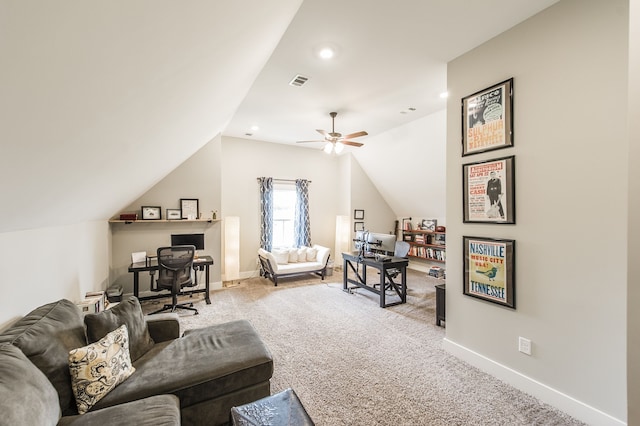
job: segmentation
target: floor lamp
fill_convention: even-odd
[[[224,254],[225,276],[225,281],[231,281],[239,279],[239,265],[240,261],[239,256],[239,248],[240,244],[239,240],[240,218],[236,216],[229,216],[224,218]]]
[[[334,262],[334,267],[341,268],[342,262],[342,258],[341,254],[344,252],[350,252],[350,247],[351,231],[350,227],[351,225],[349,216],[339,215],[336,218],[336,232],[335,239]]]

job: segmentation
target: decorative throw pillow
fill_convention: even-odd
[[[301,262],[306,262],[306,252],[307,248],[305,247],[300,247],[298,250],[298,261]]]
[[[283,265],[288,263],[289,255],[289,251],[287,250],[273,250],[272,253],[273,254],[275,259],[276,259],[277,264],[283,264]]]
[[[288,262],[290,263],[294,263],[298,262],[298,252],[297,248],[293,248],[289,250],[289,255]]]
[[[103,397],[132,374],[135,370],[131,363],[128,341],[127,325],[123,325],[114,331],[107,334],[103,339],[87,346],[71,350],[69,354],[69,366],[71,377],[72,389],[75,396],[79,414],[84,414]]]
[[[306,253],[307,253],[306,260],[311,262],[315,262],[316,261],[317,253],[317,249],[315,248],[307,248]]]
[[[151,337],[139,302],[137,298],[133,296],[128,296],[122,300],[119,304],[111,309],[95,314],[89,314],[85,315],[84,320],[86,327],[87,341],[91,343],[98,341],[108,333],[115,330],[122,325],[126,325],[128,332],[131,358],[134,362],[152,348],[155,343]]]

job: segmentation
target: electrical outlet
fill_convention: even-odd
[[[528,339],[523,337],[519,337],[518,344],[519,342],[518,347],[519,351],[527,355],[531,355],[532,344],[531,340]]]

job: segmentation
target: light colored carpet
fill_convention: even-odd
[[[435,285],[444,282],[410,270],[408,274],[409,289],[407,304],[382,309],[378,305],[377,296],[360,288],[354,295],[342,291],[342,273],[336,273],[323,282],[318,278],[302,278],[282,280],[276,288],[267,279],[253,278],[242,281],[234,287],[211,291],[212,304],[207,306],[200,295],[193,299],[201,314],[193,316],[190,312],[180,313],[181,328],[188,329],[240,319],[248,319],[254,325],[273,354],[275,371],[272,380],[272,394],[291,386],[295,391],[318,426],[356,425],[582,425],[578,421],[450,355],[441,348],[445,330],[435,325]],[[145,312],[151,311],[166,300],[143,302]]]

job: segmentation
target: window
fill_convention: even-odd
[[[274,184],[273,189],[273,239],[272,243],[274,248],[289,247],[295,247],[295,242],[294,227],[296,203],[296,189],[295,185],[287,184]]]

